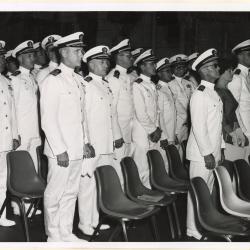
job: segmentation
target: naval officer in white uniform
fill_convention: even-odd
[[[48,170],[47,185],[44,196],[45,231],[48,237],[47,241],[82,241],[72,233],[75,207],[79,187],[84,149],[88,142],[85,134],[84,125],[84,94],[82,86],[83,79],[81,80],[78,75],[74,72],[74,68],[80,65],[82,60],[84,43],[83,42],[83,32],[77,32],[59,39],[54,45],[59,49],[61,62],[57,69],[51,72],[49,76],[44,80],[41,95],[41,125],[46,137],[45,141],[44,152],[48,159]]]
[[[95,152],[95,157],[91,159],[86,159],[83,161],[81,182],[78,198],[79,212],[79,229],[84,233],[88,235],[93,234],[95,228],[99,222],[99,215],[97,206],[96,187],[95,178],[93,174],[94,170],[99,166],[104,165],[109,165],[113,166],[113,153],[118,141],[123,141],[122,134],[119,127],[117,117],[117,112],[113,105],[113,95],[108,82],[105,78],[109,70],[110,65],[109,58],[109,48],[106,46],[97,46],[87,51],[83,57],[83,61],[88,64],[89,75],[85,77],[85,110],[89,139],[89,141],[93,147]],[[102,225],[101,229],[107,229],[109,225]]]
[[[212,190],[214,179],[212,170],[218,165],[220,161],[224,159],[223,149],[225,145],[222,134],[223,104],[218,94],[214,89],[215,81],[220,77],[217,52],[215,49],[209,49],[200,55],[194,62],[192,66],[192,69],[198,72],[202,79],[199,87],[196,89],[191,98],[190,104],[191,120],[191,129],[187,145],[187,159],[190,160],[190,179],[199,176],[203,178],[207,184],[211,193]],[[190,195],[188,193],[187,214],[187,236],[197,238],[195,239],[200,239],[201,235],[196,228],[193,207]]]

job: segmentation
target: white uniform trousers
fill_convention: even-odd
[[[22,141],[22,137],[21,139],[21,143],[20,148],[19,146],[17,150],[23,150],[28,151],[31,156],[32,160],[33,160],[36,171],[38,170],[38,162],[37,157],[36,148],[41,145],[41,139],[39,138],[31,138],[29,142],[25,141]]]
[[[161,149],[160,144],[160,142],[156,143],[149,141],[147,137],[141,137],[141,141],[137,140],[135,142],[134,156],[134,160],[137,166],[140,178],[144,186],[151,188],[149,177],[149,166],[147,158],[147,154],[146,156],[148,150],[154,149],[158,150],[161,154],[165,163],[165,167],[167,172],[168,172],[168,164],[166,155],[165,150]]]
[[[121,166],[120,161],[125,157],[133,157],[134,149],[134,145],[131,141],[131,143],[124,143],[122,147],[120,148],[116,148],[114,152],[114,162],[113,160],[114,167],[119,177],[122,188],[124,191],[124,181]]]
[[[79,223],[79,226],[83,227],[86,226],[96,227],[99,222],[99,214],[97,204],[97,194],[96,183],[94,173],[95,169],[99,166],[105,165],[109,165],[113,166],[113,154],[107,154],[103,155],[98,155],[94,158],[84,159],[82,165],[83,170],[82,171],[83,173],[80,179],[80,186],[78,196]]]
[[[6,197],[7,183],[7,163],[6,156],[8,152],[7,151],[5,152],[0,152],[0,208],[1,208],[4,202]],[[2,218],[6,218],[6,209],[5,209],[1,217]]]
[[[74,213],[77,196],[79,190],[80,178],[81,174],[82,160],[69,161],[69,167],[62,167],[58,165],[56,159],[48,158],[48,167],[47,186],[45,190],[44,197],[44,206],[45,226],[45,230],[47,235],[49,239],[56,241],[61,241],[65,238],[72,234]]]
[[[213,171],[209,170],[205,167],[205,163],[201,162],[198,162],[190,161],[190,167],[189,171],[190,175],[190,179],[191,179],[198,176],[204,179],[209,189],[210,193],[211,193],[213,188],[214,178]],[[194,209],[190,194],[189,192],[188,194],[187,207],[187,235],[190,236],[197,238],[195,239],[199,239],[201,238],[201,234],[199,233],[195,223]]]

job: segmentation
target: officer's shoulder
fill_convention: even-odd
[[[60,69],[56,69],[52,71],[51,70],[50,75],[56,76],[60,74],[61,72],[61,70]]]
[[[206,87],[203,85],[199,85],[201,86],[198,86],[197,90],[203,92],[204,91]]]
[[[90,76],[88,76],[83,79],[87,82],[90,82],[94,79]]]
[[[139,77],[140,78],[137,78],[134,82],[138,84],[139,84],[144,81]]]

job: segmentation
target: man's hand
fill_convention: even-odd
[[[161,140],[160,143],[160,147],[163,149],[165,149],[169,144],[167,139],[163,140]]]
[[[114,141],[114,147],[117,148],[121,148],[124,143],[124,142],[123,138],[121,138],[119,139]]]
[[[157,129],[149,135],[149,139],[153,142],[156,143],[160,140],[162,131],[158,126]]]
[[[68,167],[69,163],[69,159],[68,154],[69,153],[65,152],[59,155],[57,155],[57,164],[62,167]]]
[[[216,166],[215,159],[213,155],[211,154],[204,156],[205,166],[206,168],[211,170],[215,168]]]
[[[95,156],[95,150],[93,146],[89,143],[88,143],[84,145],[83,152],[84,150],[83,154],[83,158],[94,158]]]
[[[12,143],[12,147],[14,151],[15,150],[20,146],[19,140],[15,139],[13,139]]]

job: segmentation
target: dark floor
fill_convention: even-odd
[[[16,221],[16,226],[10,227],[0,227],[0,242],[21,242],[25,241],[24,231],[22,225],[21,220],[19,216],[14,216],[10,208],[8,209],[7,217]],[[129,241],[134,242],[150,242],[154,240],[151,230],[150,224],[148,220],[139,222],[128,227],[128,233]],[[46,241],[46,236],[44,230],[43,221],[43,217],[40,215],[36,215],[33,220],[29,220],[31,242],[42,242]],[[161,242],[167,242],[171,241],[168,223],[166,212],[163,210],[158,213],[157,219],[157,223]],[[185,241],[189,240],[185,236],[186,212],[186,195],[180,195],[177,201],[177,208],[179,215],[182,228],[183,237],[179,240],[174,241]],[[102,242],[108,241],[107,240],[114,227],[114,223],[111,221],[107,221],[111,225],[111,229],[103,231],[97,237],[95,241]],[[74,221],[74,233],[80,238],[88,240],[90,238],[81,233],[77,227],[78,223],[77,208],[76,210],[76,215]],[[118,234],[113,241],[123,241],[122,235]],[[244,239],[236,239],[233,241],[248,241],[248,239]],[[210,241],[219,241],[219,239],[211,238]]]

